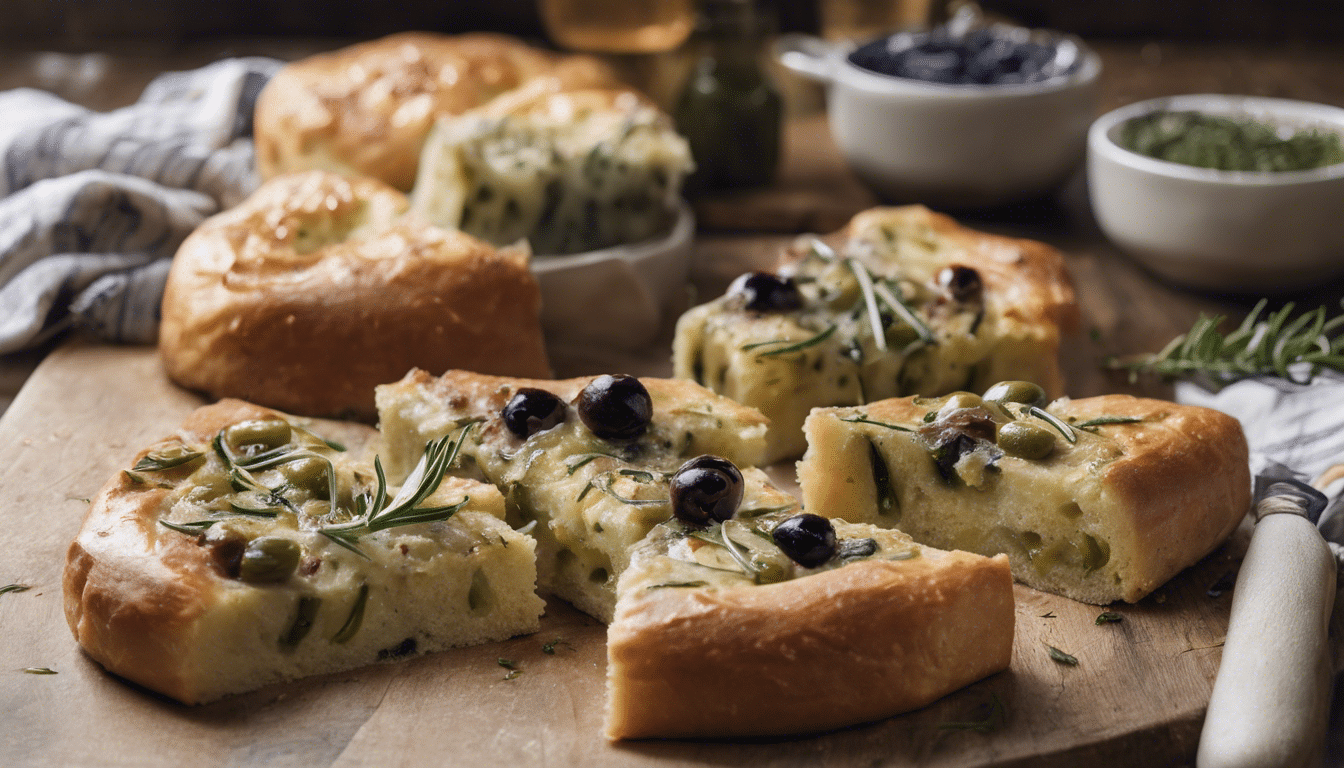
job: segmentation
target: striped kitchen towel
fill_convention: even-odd
[[[0,233],[0,355],[35,346],[68,329],[79,327],[109,341],[152,344],[157,336],[159,304],[170,261],[181,241],[205,218],[242,200],[257,184],[251,138],[253,109],[257,95],[282,62],[265,58],[226,59],[197,70],[164,74],[152,81],[135,105],[106,113],[95,113],[42,91],[24,88],[0,93]]]

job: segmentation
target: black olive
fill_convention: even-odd
[[[740,276],[729,286],[728,294],[734,296],[741,296],[745,298],[745,309],[757,312],[788,312],[802,307],[802,298],[794,279],[766,272],[751,272]]]
[[[703,526],[715,521],[726,521],[734,515],[743,497],[744,485],[741,473],[732,462],[718,456],[702,455],[684,463],[672,477],[669,486],[670,499],[674,515],[681,521],[696,526]]]
[[[978,271],[973,268],[961,265],[952,265],[941,270],[938,276],[939,285],[954,299],[961,302],[971,301],[979,298],[982,290],[982,281]]]
[[[502,417],[508,430],[520,438],[525,439],[538,432],[553,428],[566,420],[567,412],[565,403],[558,397],[549,391],[535,388],[520,388],[503,408]]]
[[[580,394],[577,400],[578,415],[583,423],[597,436],[606,439],[634,439],[647,429],[652,417],[652,402],[648,391],[638,379],[628,375],[619,374],[598,376]]]
[[[837,540],[833,525],[830,520],[811,513],[803,513],[784,520],[771,531],[774,542],[783,552],[800,565],[810,568],[816,567],[826,562],[837,552]]]

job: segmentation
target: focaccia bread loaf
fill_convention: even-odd
[[[81,647],[109,671],[185,703],[200,703],[284,680],[352,668],[399,657],[506,638],[537,630],[544,604],[535,594],[534,543],[502,522],[505,502],[494,487],[460,478],[446,478],[433,466],[411,475],[409,499],[377,481],[374,467],[309,431],[301,420],[236,400],[225,400],[192,413],[178,433],[141,452],[132,468],[118,473],[99,493],[69,553],[63,581],[66,618]],[[433,457],[442,463],[452,443],[436,444]]]
[[[650,407],[642,427],[628,436],[599,436],[582,417],[583,408],[574,404],[599,376],[550,381],[494,377],[452,370],[439,378],[416,370],[397,383],[377,388],[384,457],[389,476],[395,480],[403,474],[429,441],[474,423],[462,452],[479,476],[500,488],[509,506],[510,521],[519,526],[536,521],[530,533],[538,539],[538,570],[540,587],[567,600],[585,612],[606,622],[612,617],[617,579],[629,562],[629,551],[658,524],[671,518],[668,479],[686,460],[705,454],[720,456],[740,467],[746,484],[744,506],[756,509],[789,509],[797,505],[793,498],[773,487],[760,470],[753,470],[763,454],[766,422],[758,413],[685,380],[638,379],[648,394]],[[510,430],[502,411],[520,391],[530,389],[552,394],[559,422],[524,437]]]
[[[439,122],[428,138],[422,155],[420,173],[411,196],[413,210],[436,225],[458,228],[495,244],[507,244],[526,238],[537,254],[567,254],[644,241],[668,230],[678,212],[682,182],[693,167],[688,142],[675,132],[671,119],[641,94],[631,90],[607,88],[543,94],[526,98],[501,98],[477,110]]]
[[[509,36],[484,34],[446,35],[413,32],[397,34],[290,63],[274,76],[259,96],[253,120],[258,168],[264,179],[294,171],[319,169],[377,178],[405,192],[412,189],[424,140],[437,119],[476,108],[502,96],[516,97],[583,88],[615,86],[618,81],[610,69],[596,59],[584,56],[563,56],[537,49]]]
[[[1214,549],[1234,530],[1249,508],[1251,487],[1247,443],[1236,419],[1211,409],[1119,395],[1057,401],[1046,406],[1041,388],[1020,382],[987,391],[988,400],[965,392],[942,398],[899,398],[856,407],[817,409],[807,419],[808,452],[797,467],[805,507],[845,509],[856,520],[900,529],[929,546],[1009,556],[1016,579],[1030,586],[1088,603],[1136,602]]]
[[[436,228],[405,214],[407,203],[403,194],[371,179],[350,179],[316,170],[270,180],[243,203],[206,221],[182,244],[171,268],[164,294],[159,347],[166,371],[175,382],[217,397],[236,397],[301,415],[336,415],[373,419],[375,385],[397,380],[415,366],[437,371],[458,368],[508,375],[546,377],[550,370],[539,319],[540,292],[525,249],[495,247],[463,233]]]
[[[1014,634],[1014,597],[1007,559],[920,547],[903,533],[835,520],[836,552],[822,563],[808,568],[794,563],[769,541],[772,529],[785,515],[739,516],[723,522],[717,536],[728,537],[755,562],[771,563],[769,580],[745,571],[713,537],[672,523],[661,526],[638,547],[620,581],[616,614],[608,633],[606,734],[610,738],[673,737],[747,737],[809,733],[872,721],[915,709],[1009,666]]]
[[[901,395],[937,395],[963,389],[979,391],[1001,379],[1025,379],[1040,382],[1054,395],[1063,394],[1057,355],[1061,334],[1076,325],[1078,312],[1062,255],[1046,244],[976,232],[920,206],[872,209],[859,214],[827,243],[817,239],[801,239],[777,274],[741,278],[725,296],[687,311],[678,322],[674,345],[674,373],[760,410],[771,420],[769,461],[803,454],[802,422],[813,407],[853,405]]]

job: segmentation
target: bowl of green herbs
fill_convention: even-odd
[[[1302,101],[1229,95],[1184,95],[1143,101],[1112,111],[1093,122],[1088,135],[1088,184],[1093,213],[1101,229],[1115,244],[1158,275],[1183,286],[1225,292],[1292,291],[1344,275],[1344,109]]]

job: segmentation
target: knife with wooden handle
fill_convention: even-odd
[[[1326,503],[1326,497],[1314,488],[1293,480],[1273,483],[1255,509],[1256,527],[1238,574],[1223,655],[1203,727],[1197,757],[1197,768],[1287,768],[1320,765],[1330,704],[1332,665],[1328,641],[1328,627],[1336,589],[1337,560],[1314,523]]]

